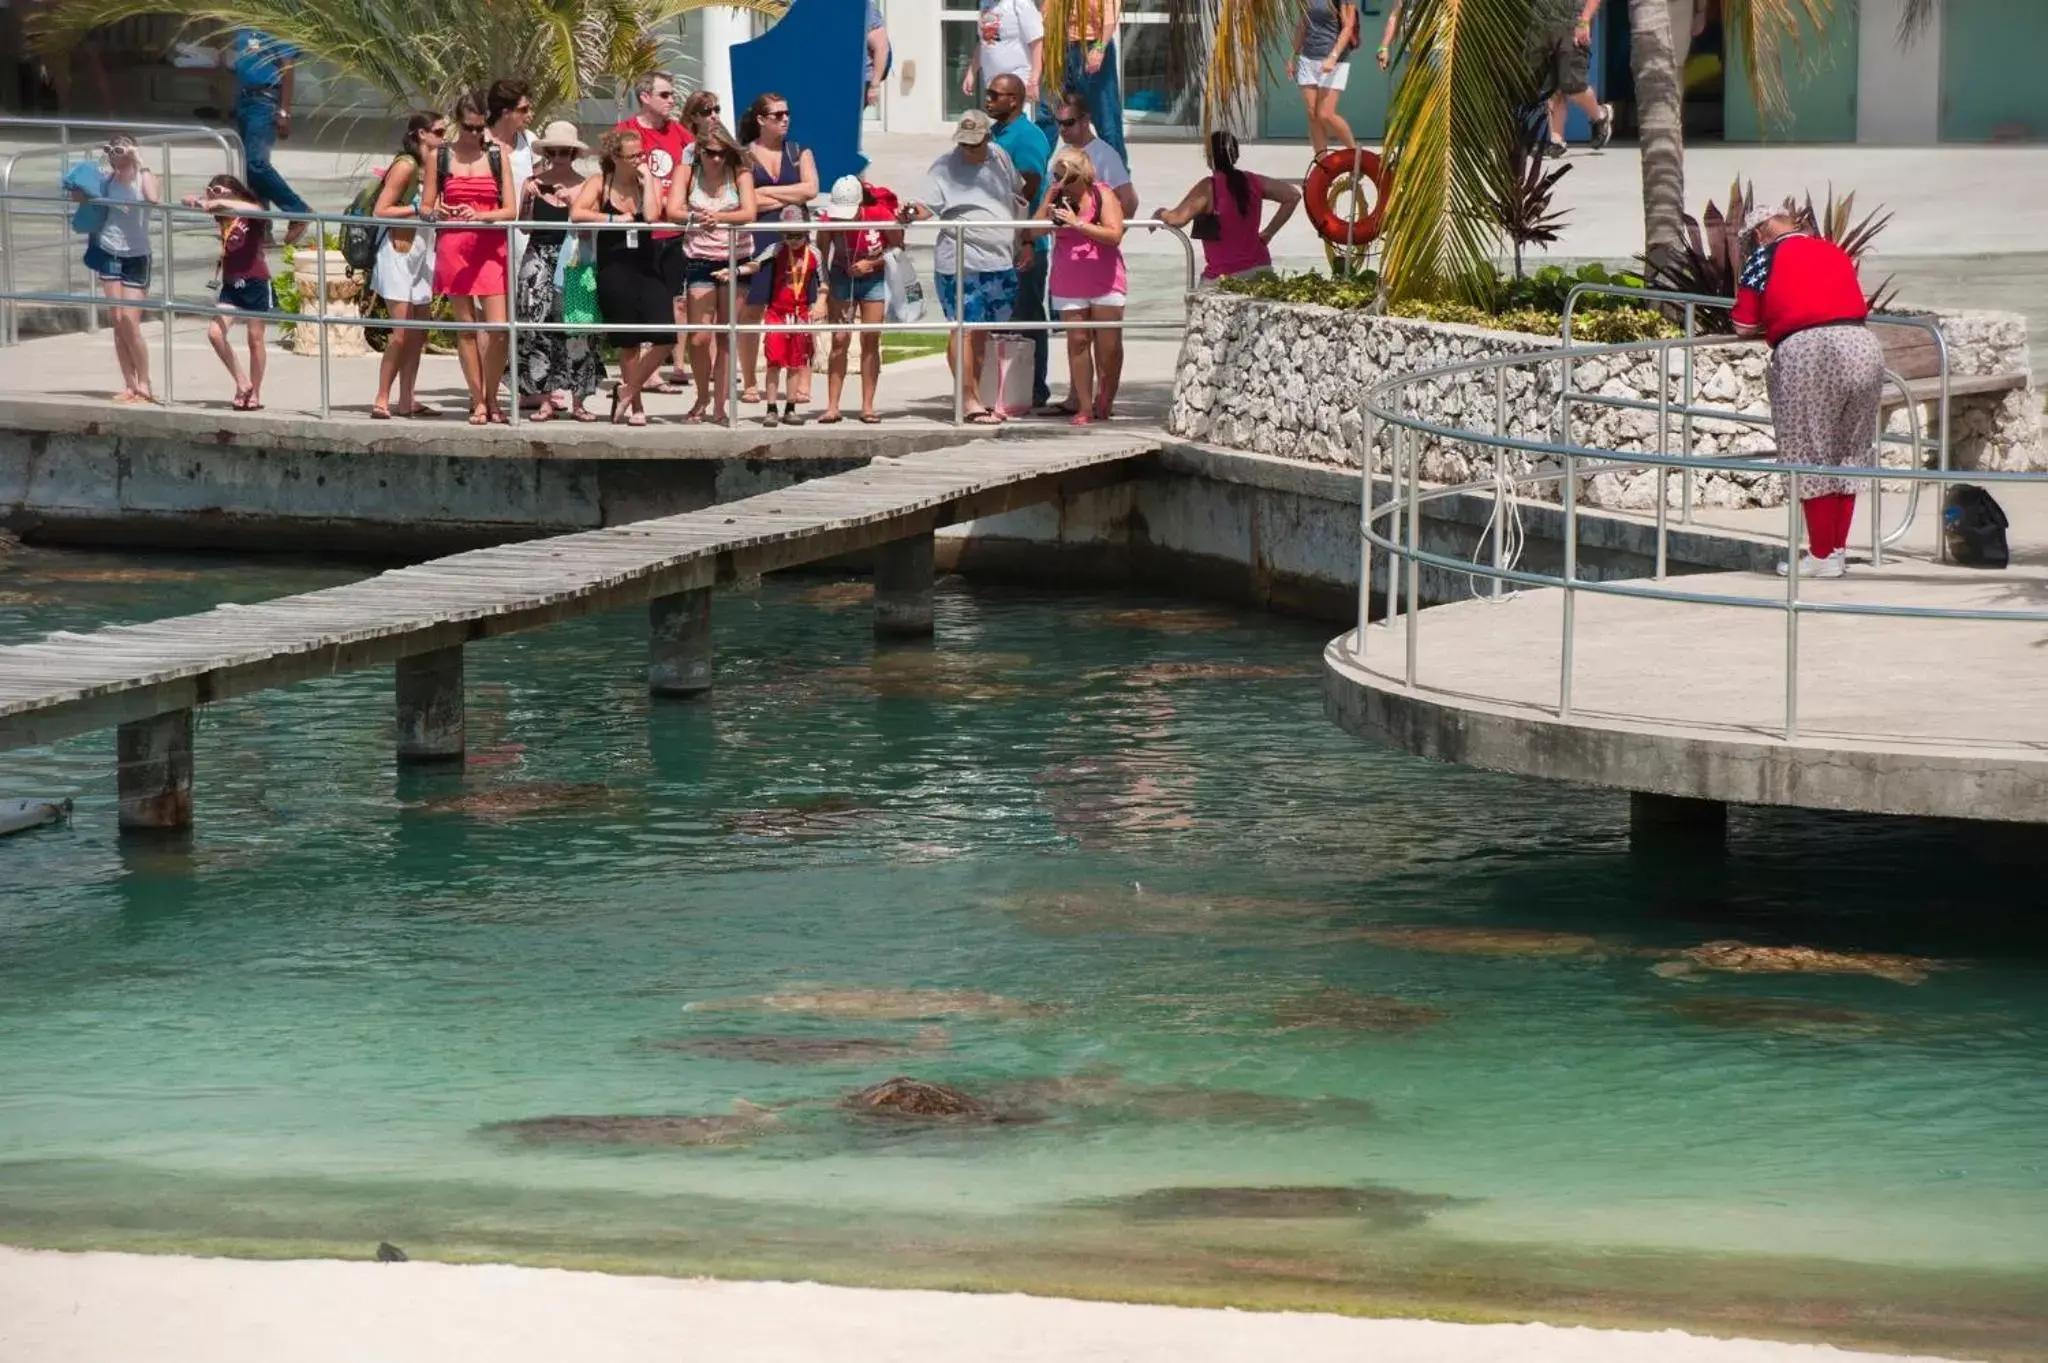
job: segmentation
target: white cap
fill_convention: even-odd
[[[860,180],[854,175],[844,175],[834,182],[824,214],[827,219],[844,221],[856,218],[862,205],[864,196]]]

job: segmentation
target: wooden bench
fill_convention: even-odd
[[[1938,401],[1940,397],[1940,352],[1934,335],[1926,329],[1893,323],[1872,323],[1869,328],[1882,343],[1887,367],[1906,382],[1903,395],[1898,385],[1887,383],[1881,402],[1883,409],[1894,409],[1912,403]],[[2025,388],[2029,379],[2022,373],[1959,375],[1951,373],[1949,380],[1950,398],[2004,393]]]

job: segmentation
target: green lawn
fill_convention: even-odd
[[[947,348],[948,332],[895,332],[884,334],[882,340],[882,359],[884,364],[943,353]]]

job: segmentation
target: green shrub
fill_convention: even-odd
[[[1521,280],[1507,278],[1496,271],[1476,283],[1480,294],[1495,300],[1490,308],[1467,303],[1409,300],[1388,307],[1389,315],[1554,336],[1561,334],[1561,312],[1572,288],[1583,283],[1643,288],[1642,276],[1592,261],[1572,271],[1547,265]],[[1317,273],[1265,274],[1249,279],[1225,279],[1218,284],[1219,291],[1269,302],[1318,305],[1350,310],[1364,310],[1379,304],[1379,276],[1369,271],[1353,278],[1335,279]],[[1618,343],[1678,335],[1678,328],[1633,298],[1589,292],[1574,307],[1574,339],[1587,342]]]
[[[1388,309],[1391,316],[1559,337],[1563,321],[1560,311],[1537,308],[1521,308],[1495,313],[1467,304],[1405,301]],[[1643,308],[1612,308],[1590,309],[1582,307],[1574,313],[1574,341],[1592,343],[1620,343],[1677,336],[1680,329],[1654,310]]]
[[[1377,302],[1380,290],[1380,280],[1376,272],[1366,271],[1340,280],[1313,272],[1289,275],[1268,273],[1245,279],[1224,279],[1217,284],[1219,291],[1270,302],[1319,305],[1348,310],[1364,310]]]

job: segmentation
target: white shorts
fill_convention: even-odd
[[[1053,311],[1057,314],[1063,314],[1070,310],[1083,310],[1095,307],[1125,307],[1127,300],[1127,294],[1123,292],[1113,292],[1090,298],[1077,298],[1054,296],[1050,300]]]
[[[1347,88],[1351,63],[1347,60],[1340,60],[1332,71],[1325,73],[1321,67],[1321,59],[1297,58],[1295,77],[1297,85],[1341,92]]]
[[[422,305],[431,303],[433,296],[434,251],[431,228],[414,229],[414,240],[410,251],[399,253],[387,234],[380,242],[372,271],[371,288],[388,303],[393,302]]]

